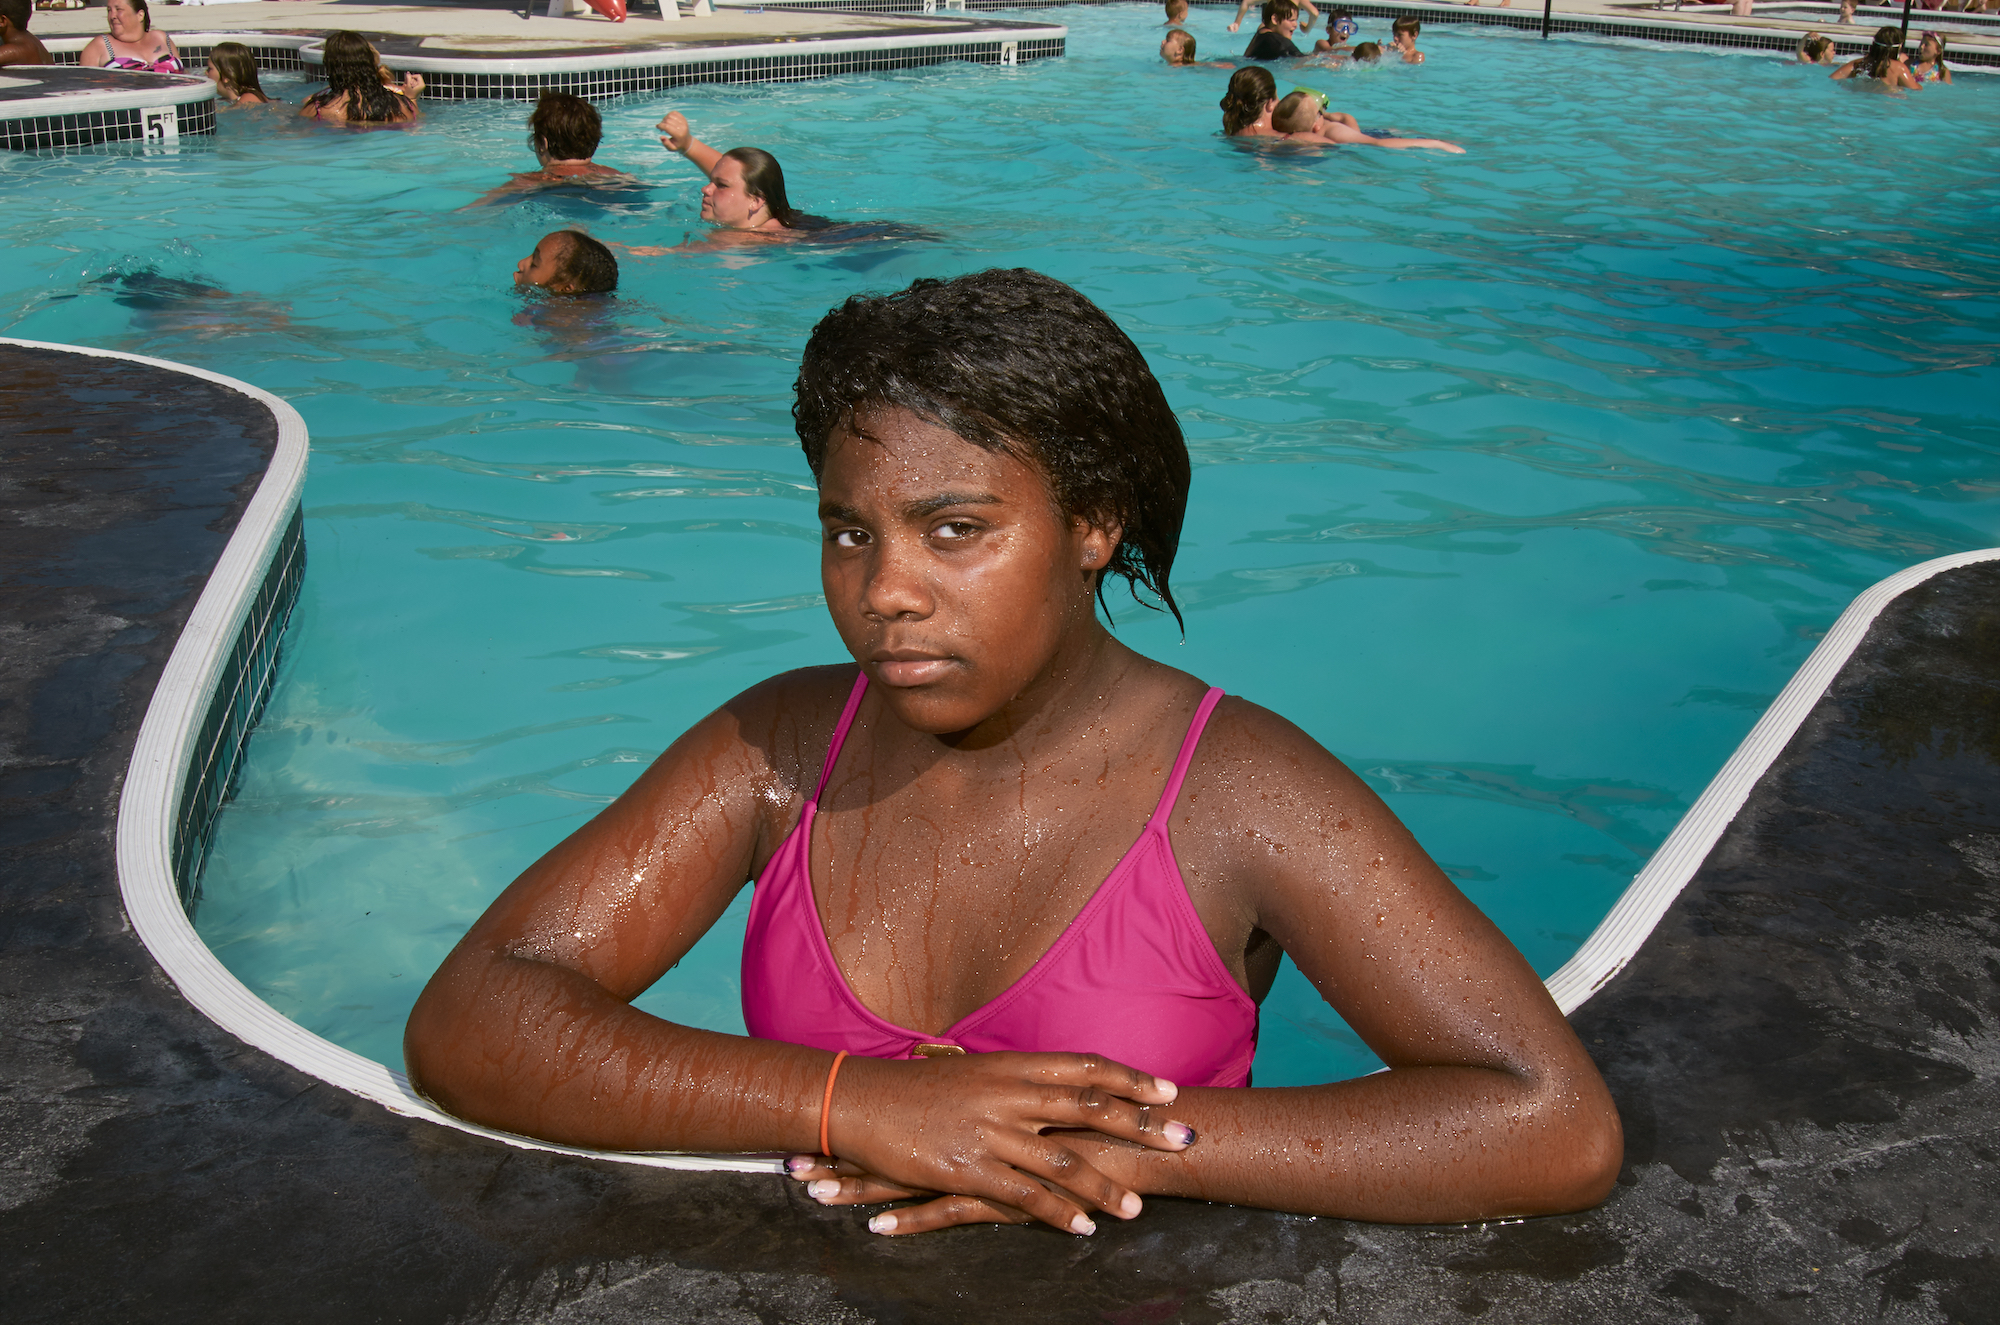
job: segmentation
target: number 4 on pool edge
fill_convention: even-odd
[[[178,138],[177,107],[173,106],[144,107],[141,112],[142,136],[147,143],[177,143]]]

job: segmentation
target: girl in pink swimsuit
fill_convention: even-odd
[[[411,1081],[444,1108],[485,1126],[608,1150],[793,1151],[787,1172],[826,1205],[910,1204],[873,1214],[871,1229],[896,1235],[973,1222],[1041,1222],[1086,1235],[1097,1217],[1136,1218],[1154,1193],[1364,1219],[1443,1223],[1582,1208],[1603,1198],[1620,1167],[1619,1121],[1600,1077],[1534,973],[1357,777],[1293,725],[1121,645],[1098,618],[1106,578],[1124,578],[1140,602],[1179,614],[1169,585],[1191,473],[1178,422],[1133,343],[1077,291],[1030,271],[992,271],[849,302],[822,319],[805,351],[793,415],[819,490],[824,597],[853,663],[789,672],[746,691],[683,735],[616,803],[526,871],[479,920],[423,991],[405,1034]],[[1390,1068],[1359,1080],[1276,1090],[1249,1085],[1259,1004],[1286,953]],[[746,1038],[675,1025],[630,1007],[755,880],[742,968]]]

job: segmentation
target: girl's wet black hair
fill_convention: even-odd
[[[1252,65],[1237,69],[1230,78],[1225,95],[1219,103],[1224,115],[1224,135],[1233,135],[1259,118],[1265,105],[1276,98],[1275,81],[1268,69]]]
[[[316,107],[329,104],[345,93],[348,97],[345,113],[347,120],[366,123],[391,123],[408,113],[409,99],[382,84],[376,53],[364,37],[352,31],[335,31],[326,38],[322,65],[328,85],[326,89],[307,98],[305,103]]]
[[[814,477],[821,477],[829,437],[836,428],[865,429],[868,411],[899,407],[984,449],[1011,456],[1044,474],[1063,517],[1120,526],[1122,536],[1105,573],[1124,576],[1137,602],[1142,585],[1185,627],[1169,587],[1192,474],[1179,422],[1137,347],[1101,310],[1070,286],[1028,269],[992,269],[946,281],[926,278],[893,295],[851,297],[817,323],[803,355],[792,408],[798,435]]]

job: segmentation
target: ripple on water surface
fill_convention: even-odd
[[[1029,12],[1072,27],[1069,57],[1012,69],[960,66],[796,85],[702,88],[606,103],[605,159],[648,181],[626,196],[461,210],[527,158],[521,104],[439,105],[413,132],[337,133],[245,111],[169,156],[126,147],[2,158],[0,321],[10,334],[151,352],[240,376],[292,399],[311,426],[310,568],[273,697],[206,873],[199,928],[250,987],[312,1029],[390,1064],[414,993],[484,904],[526,864],[615,795],[688,721],[772,671],[842,656],[817,597],[813,488],[790,431],[788,383],[817,314],[849,294],[996,265],[1032,265],[1081,286],[1138,340],[1186,425],[1198,471],[1177,581],[1189,634],[1129,607],[1118,618],[1130,643],[1294,718],[1363,773],[1545,974],[1563,962],[1855,591],[1914,560],[1995,542],[1996,82],[1979,76],[1903,98],[1828,83],[1821,72],[1733,54],[1433,29],[1426,66],[1299,72],[1364,123],[1461,141],[1469,154],[1249,151],[1214,136],[1224,72],[1160,66],[1156,9],[1137,5]],[[648,131],[669,104],[718,144],[760,143],[784,159],[794,202],[835,217],[921,226],[937,239],[760,253],[625,259],[617,302],[590,316],[522,304],[508,274],[542,232],[575,223],[624,244],[673,243],[697,227],[693,176]],[[1289,967],[1266,1007],[1257,1080],[1277,1085],[1363,1070],[1371,1058]],[[733,1029],[743,901],[641,1004],[684,1021]],[[1222,9],[1194,17],[1206,55],[1233,49]]]

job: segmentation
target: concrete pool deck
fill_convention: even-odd
[[[527,1151],[388,1113],[246,1046],[193,1010],[140,943],[119,901],[113,821],[142,716],[174,642],[276,444],[272,416],[251,398],[165,368],[0,344],[0,429],[11,441],[0,499],[0,752],[0,991],[10,1032],[0,1046],[1,1290],[12,1321],[970,1322],[1311,1324],[1320,1321],[1986,1321],[2000,1307],[2000,560],[1951,569],[1900,595],[1882,612],[1634,959],[1572,1016],[1617,1096],[1628,1136],[1625,1172],[1604,1207],[1576,1216],[1465,1227],[1392,1228],[1158,1199],[1141,1219],[1081,1240],[1037,1229],[977,1228],[895,1243],[866,1234],[859,1213],[822,1210],[781,1177],[667,1172]]]

